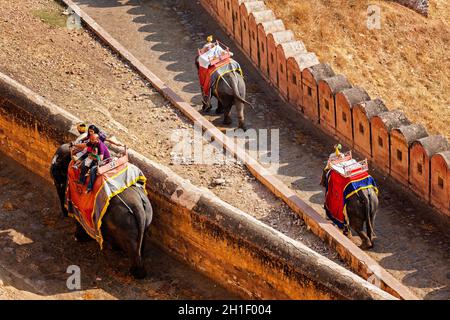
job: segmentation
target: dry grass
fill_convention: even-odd
[[[402,109],[412,121],[423,124],[430,133],[440,133],[450,138],[450,101],[448,97],[450,85],[449,75],[450,65],[449,51],[450,35],[450,9],[446,4],[447,0],[430,0],[430,16],[426,18],[407,8],[389,1],[341,0],[266,0],[267,5],[284,21],[287,27],[295,32],[298,39],[304,42],[309,51],[315,52],[321,61],[330,63],[336,72],[346,75],[353,84],[360,86],[367,90],[371,97],[380,96],[390,109]],[[381,29],[370,30],[366,27],[367,17],[367,10],[369,3],[381,6]]]

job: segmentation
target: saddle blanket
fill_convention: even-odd
[[[212,65],[207,68],[199,67],[199,78],[200,84],[202,88],[203,94],[206,95],[211,96],[212,90],[214,86],[218,83],[218,80],[226,74],[235,71],[239,73],[242,77],[242,71],[239,63],[234,60],[230,58],[227,58],[214,65]]]
[[[103,240],[100,228],[101,228],[102,219],[108,208],[111,199],[133,185],[138,184],[143,187],[145,193],[146,179],[140,169],[128,162],[120,165],[109,171],[97,176],[92,192],[86,193],[87,185],[89,177],[84,185],[78,183],[80,173],[79,169],[73,168],[73,162],[70,163],[68,171],[68,179],[65,204],[70,216],[76,219],[83,227],[89,236],[96,240],[102,249]]]
[[[349,198],[362,189],[374,188],[378,194],[378,190],[375,181],[367,172],[363,172],[357,175],[350,177],[345,177],[334,170],[330,170],[327,174],[326,182],[325,207],[327,217],[335,223],[340,229],[348,230],[348,219],[346,211],[346,206]]]

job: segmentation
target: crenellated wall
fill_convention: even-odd
[[[416,170],[412,167],[422,160],[417,158],[421,152],[410,152],[415,140],[409,142],[404,146],[408,149],[401,151],[397,147],[398,140],[390,138],[403,126],[412,124],[400,111],[381,114],[388,111],[381,98],[370,99],[368,95],[349,91],[358,85],[348,83],[344,75],[337,75],[327,63],[318,61],[314,53],[307,51],[300,39],[296,39],[293,32],[285,29],[282,20],[276,20],[275,15],[266,7],[261,6],[261,1],[245,0],[231,0],[233,7],[233,21],[229,21],[230,16],[217,11],[217,0],[199,0],[203,6],[224,28],[229,35],[236,40],[236,44],[242,48],[242,39],[256,38],[257,45],[252,45],[251,48],[257,48],[258,52],[250,52],[245,45],[243,51],[265,79],[278,90],[280,96],[316,125],[323,131],[365,156],[386,175],[390,175],[396,180],[413,191],[417,196],[437,209],[446,219],[450,218],[450,197],[445,198],[450,182],[447,174],[430,169],[430,161],[436,153],[447,156],[449,148],[446,143],[441,143],[441,148],[429,148],[430,152],[426,154],[427,158],[425,174],[416,174]],[[240,21],[249,21],[249,7],[254,7],[260,12],[264,12],[264,20],[257,23],[257,33],[254,26],[244,29]],[[403,4],[411,6],[418,10],[428,9],[428,0],[396,0]],[[399,175],[398,167],[392,168],[394,156],[396,161],[410,166],[404,171],[409,176]],[[421,131],[420,139],[429,135]],[[306,62],[301,58],[308,54]],[[227,26],[234,25],[233,31]],[[364,93],[363,88],[357,90]]]

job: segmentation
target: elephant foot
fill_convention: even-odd
[[[202,110],[203,113],[205,113],[209,112],[212,108],[211,104],[209,104],[203,103]]]
[[[240,123],[238,127],[240,128],[238,129],[242,129],[244,132],[248,130],[246,129],[248,129],[246,125],[242,123]]]
[[[223,124],[228,125],[232,124],[232,120],[231,117],[227,116],[225,116],[223,122]]]
[[[363,242],[360,247],[363,250],[369,250],[373,248],[373,243]]]
[[[130,272],[132,276],[136,279],[142,279],[146,278],[147,274],[147,273],[144,267],[140,267],[134,266],[130,268]]]
[[[344,235],[350,240],[354,239],[353,238],[352,234],[350,233],[352,232],[347,231],[349,232],[344,232]]]

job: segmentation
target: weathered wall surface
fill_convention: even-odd
[[[233,21],[235,26],[233,30],[229,30],[225,26],[230,25],[229,16],[218,14],[216,0],[201,0],[200,2],[215,19],[224,26],[224,30],[235,40],[236,45],[240,46],[253,64],[260,72],[262,76],[278,90],[280,96],[316,125],[324,132],[331,136],[335,137],[364,156],[376,167],[386,174],[391,176],[395,179],[399,180],[397,175],[391,175],[391,154],[396,151],[391,145],[390,132],[400,127],[400,122],[389,129],[387,140],[382,146],[386,151],[386,156],[382,158],[374,158],[372,152],[366,151],[381,143],[380,137],[372,134],[369,115],[364,115],[365,119],[360,121],[369,123],[366,134],[368,141],[363,145],[354,137],[358,135],[358,127],[352,123],[352,130],[337,133],[335,129],[338,116],[335,103],[324,104],[316,95],[319,90],[320,77],[308,77],[308,71],[326,64],[317,61],[316,66],[303,67],[298,61],[291,61],[291,69],[298,69],[302,71],[300,79],[293,77],[286,79],[283,69],[275,66],[285,66],[287,62],[302,52],[289,52],[283,49],[282,42],[294,42],[295,39],[284,40],[271,46],[278,46],[278,50],[285,54],[278,54],[276,58],[269,58],[269,74],[267,74],[267,63],[265,59],[260,59],[259,63],[253,60],[252,56],[265,57],[260,45],[256,46],[258,53],[249,54],[241,45],[240,39],[253,35],[243,34],[248,32],[238,25],[241,21],[245,21],[249,17],[242,17],[245,11],[236,8],[244,8],[246,2],[254,2],[250,0],[232,0],[234,10],[239,18]],[[437,209],[440,213],[436,218],[448,222],[450,218],[450,198],[447,206],[437,206],[431,200],[431,182],[436,179],[432,172],[417,185],[417,180],[407,178],[406,186],[420,198]],[[257,33],[258,43],[265,43],[266,39],[275,39],[281,34],[293,34],[292,31],[286,30],[273,32],[262,27],[262,23],[258,23],[258,30],[262,30],[265,34]],[[394,0],[422,12],[428,9],[428,0]],[[350,87],[346,86],[336,90],[328,97],[335,101],[337,95]],[[297,91],[303,92],[303,99],[290,99],[289,96],[296,96]],[[450,182],[446,177],[443,181],[443,189],[447,188]],[[353,107],[350,111],[352,119],[355,114]],[[260,9],[268,12],[268,7]],[[284,80],[288,81],[286,93],[286,84]],[[331,114],[328,120],[326,114]],[[403,178],[400,182],[404,184]],[[334,73],[330,68],[329,72]],[[265,24],[270,23],[265,20]],[[283,81],[278,81],[281,77]]]
[[[151,230],[152,239],[165,250],[217,281],[230,290],[246,298],[275,299],[392,299],[393,297],[370,284],[344,268],[319,255],[302,244],[287,237],[219,199],[209,191],[197,188],[167,169],[130,150],[130,159],[147,175],[149,196],[155,211],[154,223]],[[58,145],[75,137],[69,132],[79,120],[6,76],[0,73],[0,151],[20,161],[29,169],[50,181],[49,168],[52,156]]]

